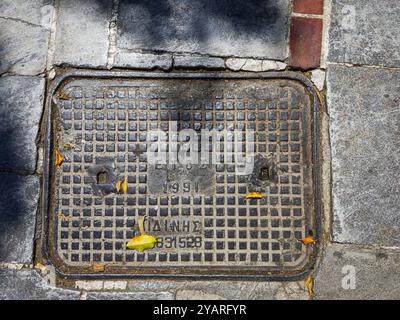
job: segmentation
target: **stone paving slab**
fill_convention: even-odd
[[[218,56],[231,56],[258,57],[281,60],[286,58],[286,51],[288,28],[289,0],[268,0],[264,1],[252,0],[248,1],[234,0],[222,0],[209,2],[205,6],[201,1],[175,0],[166,2],[161,0],[151,1],[143,0],[137,1],[121,0],[119,6],[119,13],[117,47],[127,49],[139,49],[208,54]]]
[[[326,253],[318,272],[315,281],[314,289],[315,293],[315,299],[400,299],[400,271],[399,267],[400,261],[400,251],[377,249],[369,249],[350,245],[332,244],[326,248]],[[351,278],[354,274],[354,283]]]
[[[39,178],[35,176],[21,176],[9,173],[0,173],[0,262],[30,264],[32,261],[34,232],[35,230],[35,220],[38,203],[39,193]]]
[[[0,300],[78,300],[81,292],[77,291],[55,288],[51,286],[34,270],[0,270]]]
[[[55,46],[55,56],[54,63],[57,65],[69,65],[91,67],[105,67],[107,63],[107,57],[109,42],[108,37],[108,33],[112,10],[112,1],[104,0],[89,0],[85,1],[77,0],[71,0],[69,1],[60,1],[57,20]]]
[[[52,0],[2,0],[0,3],[0,16],[3,17],[16,19],[25,21],[29,23],[42,26],[48,28],[50,27],[50,23],[51,17],[53,10]]]
[[[327,101],[330,120],[330,131],[332,162],[332,189],[334,222],[333,223],[333,234],[334,240],[340,242],[392,246],[400,246],[400,190],[399,186],[400,176],[400,111],[399,107],[400,95],[400,72],[382,69],[359,67],[347,67],[330,65],[327,75]]]
[[[328,60],[335,62],[346,62],[354,64],[363,64],[380,65],[390,67],[400,67],[400,32],[398,27],[400,24],[400,2],[391,0],[336,0],[332,2],[331,23],[329,35],[329,49]]]
[[[3,18],[0,17],[0,74],[5,73],[11,73],[25,75],[36,75],[45,71],[48,44],[49,30],[37,25],[33,25],[23,21]]]
[[[39,77],[21,76],[8,76],[0,78],[0,113],[1,125],[0,134],[0,143],[2,146],[2,152],[0,156],[0,169],[21,171],[31,173],[35,171],[37,153],[35,141],[37,137],[43,106],[45,80]]]
[[[0,155],[0,169],[5,170],[12,170],[24,173],[32,173],[35,171],[37,154],[36,140],[38,133],[40,120],[42,115],[44,94],[45,79],[40,77],[22,76],[6,76],[0,78],[0,117],[1,121],[0,136],[0,144],[2,148]]]

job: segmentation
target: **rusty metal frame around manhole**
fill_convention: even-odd
[[[42,205],[44,228],[44,233],[42,241],[42,253],[47,262],[55,266],[58,274],[64,277],[79,278],[109,278],[132,277],[185,277],[202,279],[213,278],[226,279],[231,278],[235,278],[259,280],[294,280],[304,278],[312,269],[315,263],[320,243],[320,200],[321,202],[319,191],[320,187],[319,130],[318,126],[319,120],[318,114],[320,106],[316,92],[311,82],[301,74],[292,72],[252,73],[226,73],[222,72],[204,73],[199,72],[193,73],[163,73],[147,72],[85,71],[76,71],[66,73],[56,78],[51,84],[47,100],[48,110],[46,126]],[[71,264],[65,263],[66,261],[60,258],[60,241],[58,241],[58,230],[61,225],[59,219],[59,207],[55,203],[56,188],[55,184],[57,174],[55,174],[54,163],[54,148],[57,148],[57,138],[59,128],[57,128],[58,107],[62,106],[63,97],[59,89],[71,82],[77,81],[83,83],[86,81],[103,81],[109,84],[114,82],[118,82],[125,85],[140,80],[144,83],[151,81],[155,83],[159,82],[161,86],[170,81],[176,84],[179,80],[183,83],[191,81],[195,83],[200,82],[203,86],[209,83],[219,83],[221,89],[225,89],[223,83],[229,85],[230,81],[242,85],[256,83],[260,84],[265,83],[273,84],[277,87],[284,87],[285,81],[289,86],[296,87],[301,87],[304,92],[304,97],[308,102],[308,127],[307,137],[301,141],[303,147],[310,150],[308,169],[301,168],[295,170],[306,170],[310,178],[309,182],[312,186],[305,195],[304,186],[300,186],[302,188],[300,202],[305,203],[306,209],[310,209],[308,216],[304,216],[304,225],[299,229],[293,228],[285,229],[281,226],[284,220],[283,216],[281,220],[276,226],[281,233],[280,237],[269,243],[265,242],[265,247],[261,248],[261,242],[263,237],[258,234],[261,240],[254,240],[252,243],[257,251],[252,255],[249,249],[251,237],[251,226],[253,221],[255,221],[254,226],[261,227],[264,220],[259,218],[258,221],[249,219],[252,212],[259,216],[262,204],[253,202],[257,210],[251,212],[251,207],[247,207],[248,211],[243,214],[236,214],[236,219],[231,226],[236,227],[237,234],[242,230],[235,224],[244,222],[243,226],[251,225],[247,230],[248,238],[247,238],[248,246],[243,242],[239,243],[238,235],[232,232],[237,238],[236,244],[230,252],[227,248],[223,253],[218,256],[216,235],[210,229],[208,233],[212,234],[210,242],[212,250],[207,253],[211,260],[207,260],[204,247],[207,241],[202,240],[200,249],[196,251],[197,255],[189,251],[180,255],[170,251],[163,253],[156,253],[157,262],[141,265],[141,261],[149,262],[150,255],[146,255],[132,254],[127,261],[127,255],[124,256],[121,263],[109,263],[103,273],[95,273],[90,265],[74,265],[73,254],[63,254]],[[307,251],[305,256],[306,258],[300,265],[291,269],[284,267],[285,252],[291,262],[296,258],[287,253],[294,252],[294,241],[298,240],[300,234],[297,230],[302,230],[301,236],[306,236],[309,229],[314,231],[314,236],[317,241],[316,246],[298,249],[300,244],[296,244],[296,248],[302,252]],[[207,221],[209,227],[218,231],[217,224],[220,219],[215,213],[208,217],[204,217],[204,212],[199,209],[202,225]],[[276,245],[281,255],[277,255],[279,260],[275,265],[266,263],[263,265],[264,261],[271,261],[273,254],[272,247],[275,240],[282,243]],[[264,234],[271,239],[271,235],[267,233],[274,230],[272,225],[274,220],[270,217],[268,221],[264,226],[265,230]],[[289,230],[289,234],[292,244],[286,247],[292,251],[284,251],[285,240],[283,234],[285,230]],[[243,204],[238,197],[231,204],[232,212],[236,212],[234,208],[238,208]],[[132,208],[139,209],[139,204],[135,201],[141,199],[137,198],[132,204]],[[224,213],[225,221],[222,221],[224,228],[229,221],[225,211]],[[81,250],[79,255],[75,255],[80,262],[83,261],[83,254]],[[244,244],[245,251],[240,251],[238,247],[239,244]],[[201,200],[199,208],[205,207],[205,199]],[[287,117],[287,112],[284,110],[280,113],[283,118]],[[166,260],[171,264],[163,267],[162,262]],[[192,199],[188,202],[192,205],[195,197],[192,193]],[[90,255],[89,260],[84,260],[93,263],[92,259],[94,255]],[[233,112],[240,114],[239,109],[233,108]],[[236,248],[242,253],[242,257],[239,253],[234,254]],[[225,112],[229,111],[223,106],[220,111]],[[227,234],[223,248],[228,244]],[[84,122],[80,115],[77,119],[82,122],[79,126]],[[124,228],[128,228],[127,224],[127,219],[125,219]],[[185,265],[185,258],[192,262]],[[292,117],[298,117],[295,109]],[[244,118],[252,116],[252,114],[246,113]],[[299,161],[295,159],[296,155],[293,155],[293,162]],[[106,256],[103,249],[102,254],[102,259]],[[72,237],[68,232],[71,228],[66,231],[67,236]],[[289,200],[289,208],[294,204]],[[268,214],[274,213],[273,208],[267,207],[272,210]],[[240,215],[247,217],[248,219],[241,219]],[[263,249],[268,250],[268,254],[263,253]],[[178,261],[182,262],[174,265],[173,261]],[[124,203],[126,206],[128,200],[126,198]],[[153,188],[156,196],[158,191]],[[143,194],[148,196],[146,189]],[[244,90],[245,93],[254,91]],[[283,211],[276,214],[281,216]],[[100,259],[101,264],[106,262]],[[201,173],[207,175],[207,171]],[[146,214],[149,208],[149,205],[146,209]],[[91,232],[91,240],[94,236]],[[194,261],[200,261],[197,265]],[[216,261],[224,261],[220,264]],[[287,208],[282,210],[291,211]],[[132,230],[129,235],[134,234]],[[287,136],[281,139],[288,139]],[[272,189],[267,190],[273,193]],[[83,234],[78,232],[80,237]],[[126,263],[133,260],[133,263]],[[141,86],[136,83],[136,87]],[[227,104],[226,101],[221,106]],[[256,257],[253,262],[252,257]],[[72,178],[72,175],[66,178]],[[296,221],[292,219],[293,224]],[[215,261],[209,263],[206,261]],[[149,203],[144,200],[145,204]],[[68,108],[72,108],[69,104]],[[71,157],[75,156],[71,153]],[[214,171],[212,174],[216,176]],[[81,242],[78,246],[82,246]]]

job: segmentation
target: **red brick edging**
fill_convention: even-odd
[[[291,19],[289,45],[289,64],[292,68],[305,70],[317,68],[320,66],[321,49],[322,45],[323,15],[323,0],[292,0],[293,10]]]

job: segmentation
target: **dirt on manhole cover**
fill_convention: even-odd
[[[46,157],[48,169],[45,173],[46,184],[48,229],[47,250],[52,263],[64,274],[80,275],[95,272],[93,264],[106,266],[103,274],[269,277],[288,278],[304,276],[313,265],[318,245],[319,232],[317,119],[318,103],[308,80],[294,73],[250,74],[187,73],[75,72],[60,77],[52,84],[47,136]],[[158,239],[154,247],[141,252],[125,247],[131,238],[140,235],[139,218],[144,218],[144,232]],[[305,245],[300,241],[312,231],[317,245]]]

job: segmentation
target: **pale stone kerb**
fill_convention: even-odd
[[[135,292],[156,292],[161,291],[176,292],[176,299],[186,299],[191,298],[185,296],[195,296],[199,299],[219,299],[236,300],[240,299],[251,300],[272,300],[276,291],[282,284],[278,282],[252,281],[208,281],[210,280],[199,281],[193,280],[193,281],[161,280],[141,280],[128,281],[128,290]]]
[[[321,69],[316,69],[311,71],[311,80],[317,88],[320,92],[321,91],[324,89],[325,83],[325,71]]]
[[[0,263],[0,269],[16,270],[29,269],[33,269],[33,264],[29,264],[13,263]]]
[[[116,53],[113,67],[122,68],[128,68],[149,70],[157,68],[163,70],[168,70],[172,68],[172,54],[169,53],[165,54],[143,53],[124,51],[121,50]]]
[[[150,52],[134,52],[130,50],[118,50],[115,54],[113,63],[113,67],[120,68],[125,68],[149,70],[155,69],[168,70],[172,68],[183,69],[181,68],[228,69],[234,71],[248,71],[259,72],[277,70],[285,70],[287,66],[286,63],[279,61],[241,58],[228,58],[218,57],[179,53],[159,53],[161,54]]]
[[[322,228],[323,244],[329,242],[331,239],[331,226],[332,222],[331,201],[331,150],[329,130],[329,117],[326,112],[321,112],[320,128],[321,154],[321,182],[322,190],[321,195],[322,213]]]
[[[195,68],[218,69],[225,69],[225,64],[224,59],[220,57],[215,57],[198,55],[180,54],[173,54],[174,62],[174,67],[181,68]]]
[[[310,300],[311,298],[303,282],[286,282],[288,283],[283,283],[277,290],[274,296],[274,299],[279,300]]]
[[[99,280],[100,281],[76,281],[75,286],[76,289],[88,291],[99,291],[103,289],[104,282]]]
[[[328,44],[329,46],[329,31],[331,20],[331,8],[332,4],[331,1],[333,0],[324,0],[323,17],[323,26],[322,37],[321,52],[320,65],[323,69],[327,68]]]
[[[81,295],[81,300],[140,300],[144,301],[153,300],[174,300],[174,295],[169,292],[88,292]]]
[[[91,291],[99,291],[103,290],[108,291],[122,291],[127,289],[127,281],[99,281],[101,280],[95,281],[88,281],[80,280],[75,282],[75,288],[80,290]]]
[[[287,65],[286,63],[278,61],[270,60],[249,59],[243,58],[228,58],[225,62],[225,66],[229,69],[233,71],[247,71],[260,72],[274,70],[282,70],[286,69]]]
[[[217,294],[210,293],[200,290],[178,290],[176,293],[175,299],[178,300],[225,300],[227,299]]]
[[[314,69],[309,72],[308,75],[318,91],[318,97],[320,105],[319,120],[318,118],[319,126],[319,147],[318,154],[320,162],[320,185],[316,187],[320,188],[321,224],[320,253],[313,269],[317,270],[321,262],[325,247],[331,242],[332,222],[331,188],[331,148],[329,128],[329,116],[327,112],[325,88],[326,72],[322,69]]]

